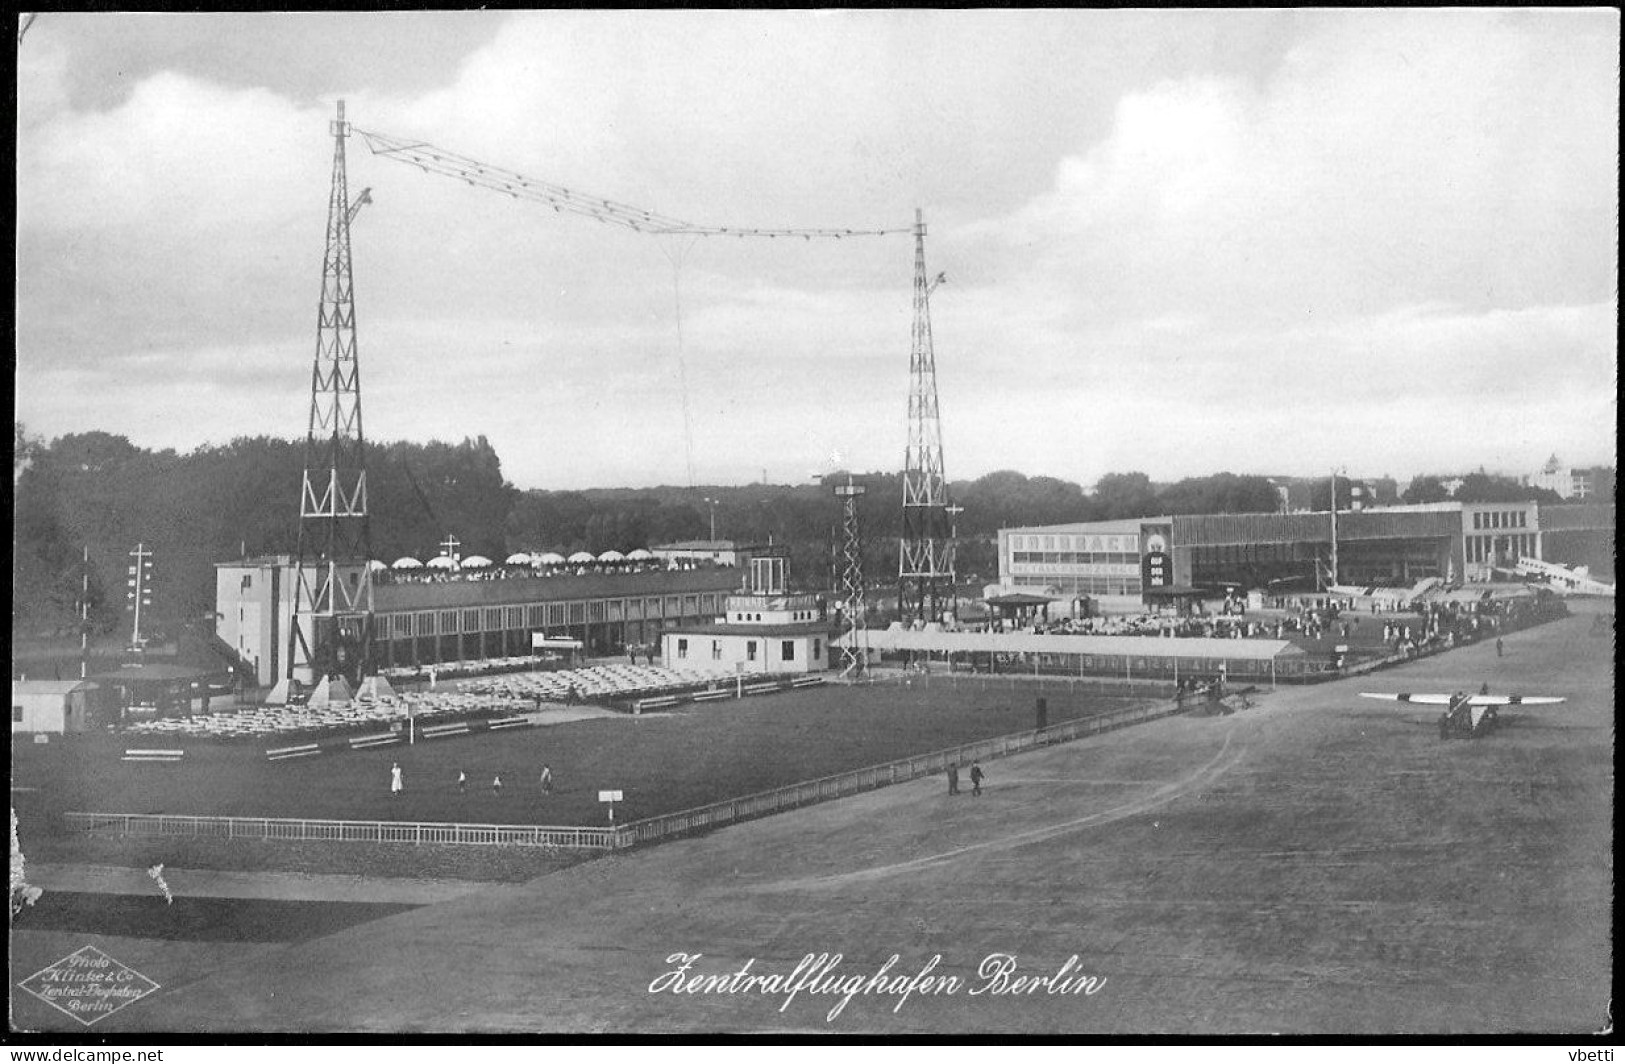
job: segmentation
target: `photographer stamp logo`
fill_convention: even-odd
[[[87,946],[23,980],[18,985],[29,993],[88,1027],[161,988],[157,983],[92,946]]]

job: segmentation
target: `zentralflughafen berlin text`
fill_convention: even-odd
[[[833,1023],[855,996],[895,996],[894,1014],[915,994],[945,996],[964,994],[970,997],[1028,996],[1089,997],[1106,987],[1107,977],[1083,972],[1076,954],[1052,970],[1037,968],[1022,971],[1014,954],[990,953],[981,959],[974,978],[938,973],[944,958],[934,954],[911,975],[896,953],[869,973],[845,965],[842,953],[806,953],[788,973],[759,971],[755,957],[745,960],[737,969],[708,972],[696,969],[705,956],[699,953],[673,953],[665,961],[673,967],[650,982],[648,992],[684,995],[751,994],[783,997],[778,1010],[784,1013],[801,993],[839,998],[824,1017]]]

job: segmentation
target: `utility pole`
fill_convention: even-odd
[[[88,677],[88,593],[89,559],[88,543],[83,547],[81,571],[80,622],[81,648],[81,680]]]
[[[853,676],[864,673],[867,663],[867,648],[864,644],[866,625],[861,535],[857,507],[858,499],[867,491],[864,485],[855,484],[849,472],[846,485],[837,485],[833,492],[843,502],[842,606],[847,622],[847,643],[842,649],[841,677]]]
[[[1337,515],[1337,493],[1336,488],[1337,472],[1334,468],[1331,477],[1331,541],[1330,564],[1330,585],[1335,586],[1339,581]]]
[[[924,247],[926,228],[921,210],[917,209],[915,226],[914,315],[911,338],[908,442],[903,477],[903,506],[899,561],[899,609],[905,624],[913,618],[928,622],[941,614],[943,600],[950,595],[954,569],[954,548],[944,467],[934,353],[929,310],[929,294],[946,276],[939,273],[934,280],[927,281]]]
[[[365,191],[353,204],[348,197],[345,143],[351,132],[341,99],[330,127],[334,148],[322,282],[301,495],[297,554],[290,587],[292,606],[286,671],[267,699],[268,704],[286,704],[296,689],[314,686],[312,701],[347,701],[357,685],[374,670],[371,649],[374,608],[370,531],[351,256],[350,221],[370,197]]]

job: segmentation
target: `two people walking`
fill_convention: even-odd
[[[980,796],[982,792],[981,787],[985,775],[978,762],[973,760],[969,773],[972,785],[972,796]],[[959,779],[959,766],[955,763],[950,763],[947,769],[948,783],[948,794],[955,795],[960,794]]]

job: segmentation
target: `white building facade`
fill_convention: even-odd
[[[668,668],[726,668],[743,675],[824,672],[830,667],[833,628],[825,601],[815,593],[792,594],[787,592],[787,560],[778,553],[749,559],[750,568],[746,591],[726,598],[724,614],[712,623],[679,626],[662,634],[662,661]]]

